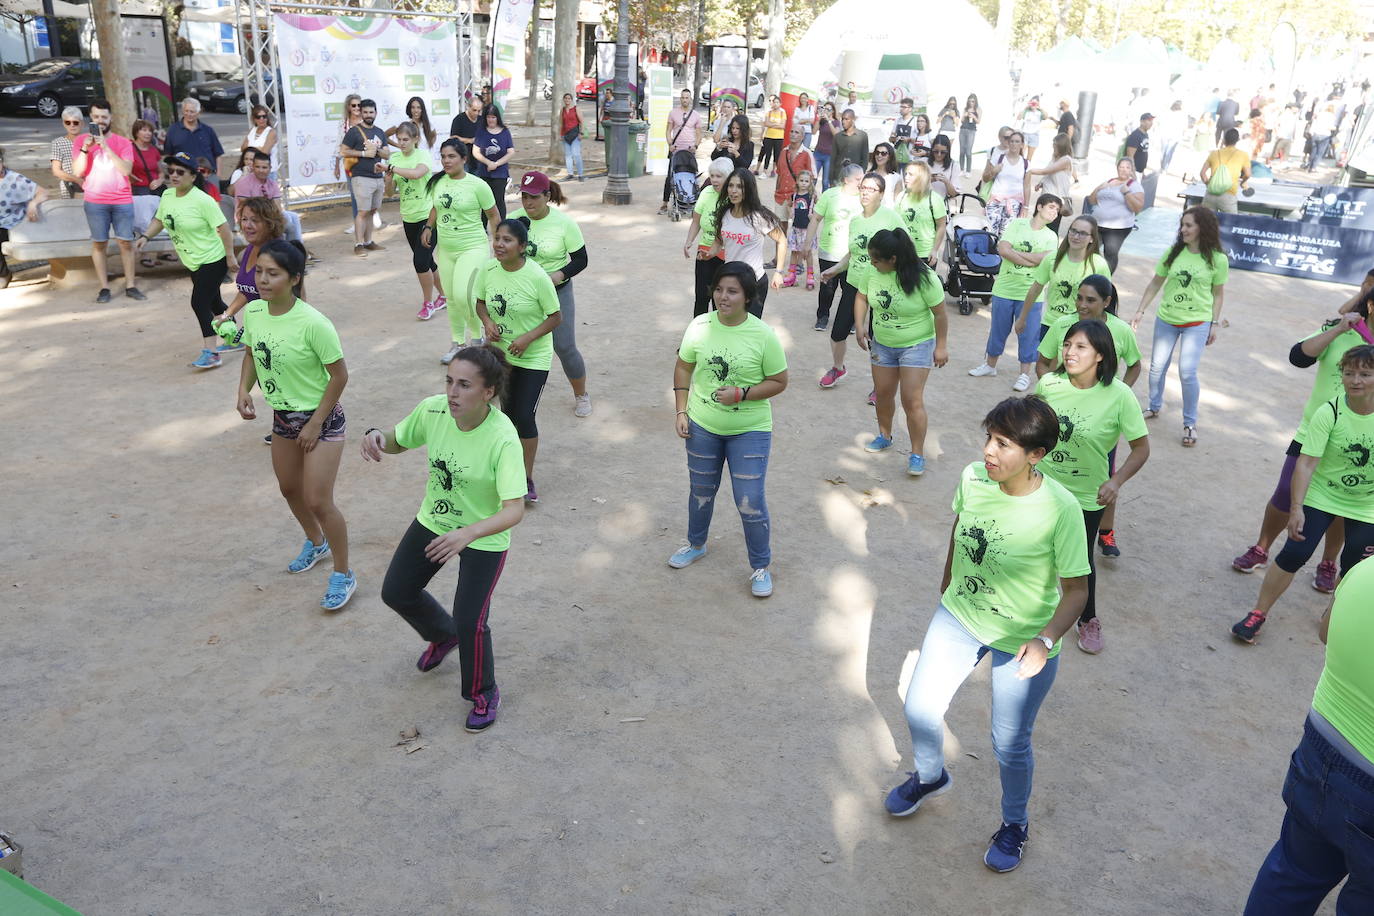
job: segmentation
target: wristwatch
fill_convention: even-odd
[[[1039,634],[1035,637],[1044,644],[1047,651],[1052,651],[1054,643],[1050,637],[1042,634]]]

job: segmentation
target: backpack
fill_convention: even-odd
[[[1234,179],[1228,166],[1218,158],[1218,162],[1206,185],[1206,190],[1210,194],[1219,196],[1230,192]]]

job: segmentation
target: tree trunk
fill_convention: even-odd
[[[112,106],[112,130],[123,134],[137,117],[126,59],[123,32],[118,0],[91,0],[91,8],[95,21],[105,93]]]
[[[561,144],[561,120],[558,113],[561,109],[563,93],[573,94],[575,103],[576,60],[579,0],[555,0],[554,45],[554,97],[552,101],[550,123],[550,165],[562,165]]]
[[[539,97],[538,54],[539,50],[540,26],[540,3],[536,0],[533,7],[530,27],[531,35],[527,43],[527,108],[525,126],[533,126],[535,122],[535,112],[536,102]]]
[[[768,45],[768,66],[765,82],[766,94],[771,95],[779,95],[783,78],[784,44],[786,29],[786,0],[770,0],[769,38]]]

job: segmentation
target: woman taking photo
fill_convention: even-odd
[[[1026,331],[1030,315],[1036,304],[1044,302],[1036,341],[1043,340],[1049,327],[1061,319],[1077,314],[1078,287],[1086,277],[1096,274],[1111,278],[1106,259],[1100,256],[1096,222],[1093,217],[1084,215],[1074,219],[1065,237],[1052,257],[1045,257],[1034,270],[1032,284],[1026,294],[1013,330],[1019,335]]]
[[[385,131],[387,139],[393,141],[402,127],[408,125],[415,131],[415,139],[414,148],[423,155],[427,165],[437,168],[438,160],[438,136],[430,121],[424,100],[419,96],[409,98],[406,108],[408,119]]]
[[[251,109],[251,123],[250,128],[241,142],[240,148],[241,152],[252,148],[268,155],[271,165],[271,176],[275,181],[278,169],[278,160],[277,147],[278,137],[276,129],[272,124],[272,116],[269,110],[260,104]]]
[[[781,100],[776,94],[769,98],[770,108],[765,114],[763,124],[764,129],[760,159],[753,171],[756,176],[763,170],[770,170],[767,177],[776,177],[776,168],[784,143],[787,115],[781,106]]]
[[[821,191],[823,192],[835,183],[832,178],[832,158],[835,134],[840,130],[840,124],[833,102],[825,102],[820,107],[820,113],[817,119],[815,148],[813,152]]]
[[[957,132],[960,115],[957,98],[951,95],[936,117],[938,134],[948,137],[954,136]]]
[[[1032,732],[1037,714],[1056,677],[1061,637],[1069,631],[1084,606],[1090,569],[1082,535],[1081,512],[1072,494],[1056,481],[1041,474],[1038,466],[1059,441],[1060,417],[1041,398],[1033,397],[1004,399],[985,417],[987,436],[981,459],[965,467],[952,504],[955,514],[944,569],[941,599],[926,633],[906,694],[905,713],[912,741],[914,773],[887,795],[885,808],[893,817],[914,814],[926,799],[948,792],[952,782],[944,758],[944,715],[956,691],[985,655],[990,655],[993,715],[992,739],[1001,777],[1001,826],[992,837],[983,861],[992,871],[1009,872],[1020,864],[1028,837],[1028,808],[1033,772]]]
[[[797,105],[793,113],[793,127],[800,127],[803,133],[802,145],[809,150],[812,145],[812,138],[816,128],[817,108],[808,93],[802,92],[799,97]]]
[[[1005,154],[996,162],[992,156],[983,171],[983,181],[991,184],[986,212],[990,231],[995,235],[1001,235],[1008,222],[1019,217],[1027,201],[1031,199],[1029,164],[1022,154],[1023,136],[1019,131],[1012,131],[1007,134]]]
[[[420,241],[423,246],[433,246],[442,290],[453,293],[448,305],[452,344],[440,362],[446,366],[463,347],[479,341],[482,327],[474,309],[472,293],[473,275],[490,256],[491,249],[485,226],[499,222],[494,196],[488,183],[466,171],[467,145],[454,137],[442,142],[440,154],[443,171],[430,176],[425,186],[431,205],[426,224],[421,231]]]
[[[924,114],[917,114],[916,119],[915,130],[909,146],[911,160],[924,159],[928,157],[930,147],[936,135],[931,127],[929,118]]]
[[[706,180],[700,190],[683,250],[684,258],[694,259],[694,317],[703,314],[708,310],[715,274],[720,265],[717,242],[716,211],[721,191],[734,168],[728,158],[711,159]]]
[[[1179,375],[1183,396],[1183,424],[1182,443],[1186,448],[1195,445],[1200,389],[1197,371],[1204,348],[1216,341],[1224,300],[1224,286],[1229,276],[1229,262],[1219,240],[1219,227],[1214,211],[1195,205],[1181,216],[1177,240],[1158,262],[1154,276],[1142,295],[1139,307],[1131,323],[1137,330],[1154,295],[1163,290],[1155,324],[1150,367],[1147,419],[1157,417],[1163,407],[1165,379],[1175,348],[1179,349]]]
[[[906,164],[903,177],[903,192],[896,202],[896,208],[903,220],[905,227],[918,255],[932,268],[937,264],[944,242],[947,218],[944,198],[932,192],[930,168],[924,161],[917,161]]]
[[[307,537],[299,555],[287,566],[290,573],[304,572],[332,553],[334,568],[320,606],[334,612],[346,606],[358,584],[349,564],[347,526],[334,501],[333,492],[346,432],[345,414],[339,400],[349,378],[337,333],[329,319],[299,297],[306,259],[297,247],[283,240],[273,240],[257,251],[255,283],[260,297],[244,307],[243,340],[252,357],[243,360],[237,398],[237,411],[245,421],[257,418],[251,391],[256,383],[273,412],[272,463],[282,495]]]
[[[1112,271],[1116,271],[1119,252],[1125,240],[1134,229],[1136,216],[1144,207],[1144,190],[1136,175],[1133,160],[1127,156],[1118,160],[1115,176],[1103,182],[1089,194],[1087,199],[1093,204],[1093,215],[1098,224],[1104,257]]]
[[[481,165],[480,174],[491,190],[500,219],[505,219],[506,210],[505,193],[509,175],[509,162],[514,152],[512,134],[504,124],[499,108],[490,104],[483,109],[483,124],[478,130],[470,153]]]
[[[931,175],[932,190],[947,201],[960,193],[960,172],[951,158],[950,138],[942,134],[936,137],[932,143],[930,155],[927,162]]]
[[[734,168],[748,170],[754,158],[754,145],[750,138],[750,125],[747,117],[742,114],[734,116],[728,123],[727,132],[711,155],[711,159],[724,158],[729,160]]]
[[[981,114],[976,94],[970,94],[967,99],[960,123],[959,136],[960,151],[959,156],[959,167],[961,172],[966,173],[971,171],[977,131],[981,118]]]
[[[165,227],[182,264],[192,275],[191,307],[201,329],[202,347],[199,357],[190,364],[195,369],[211,369],[221,366],[221,353],[240,350],[242,346],[221,345],[213,328],[215,317],[227,310],[218,290],[228,271],[237,271],[233,240],[226,218],[219,206],[204,190],[204,180],[186,152],[164,158],[171,190],[161,195],[155,216],[134,243],[140,253],[150,238],[159,234]]]
[[[747,309],[753,316],[761,318],[770,286],[781,289],[783,278],[781,271],[775,271],[769,282],[764,265],[764,240],[771,239],[774,243],[774,264],[786,264],[787,246],[785,233],[775,214],[760,201],[754,176],[743,168],[737,168],[727,179],[724,193],[716,204],[715,219],[718,237],[716,245],[725,261],[748,263],[755,273],[754,296]]]
[[[1148,432],[1134,393],[1117,375],[1116,341],[1104,322],[1092,319],[1078,321],[1068,328],[1061,349],[1062,367],[1041,377],[1035,390],[1061,418],[1059,440],[1043,466],[1043,473],[1059,482],[1075,497],[1081,510],[1090,571],[1087,582],[1087,597],[1076,626],[1078,648],[1089,654],[1099,654],[1104,648],[1101,625],[1096,613],[1094,548],[1106,509],[1116,504],[1121,486],[1138,472],[1149,457]],[[1111,456],[1123,435],[1131,450],[1119,468],[1112,467]]]
[[[1052,143],[1052,157],[1050,163],[1044,168],[1030,170],[1029,175],[1040,179],[1036,190],[1057,195],[1064,203],[1060,216],[1049,227],[1058,235],[1062,218],[1072,214],[1073,210],[1069,194],[1074,177],[1070,140],[1067,135],[1061,133],[1054,137]]]
[[[787,388],[788,376],[784,350],[774,331],[745,308],[755,299],[755,271],[743,262],[728,262],[721,268],[713,288],[715,310],[694,318],[681,340],[673,375],[676,433],[685,441],[690,485],[689,490],[687,544],[670,555],[668,565],[681,570],[706,554],[709,529],[724,467],[729,464],[734,500],[741,518],[751,571],[750,584],[752,595],[763,598],[772,594],[770,522],[764,489],[771,444],[772,416],[769,400]]]
[[[826,272],[844,259],[848,244],[850,222],[864,211],[859,196],[859,186],[864,174],[862,167],[852,163],[842,170],[842,180],[822,193],[814,208],[803,249],[810,250],[818,238],[819,242],[817,250],[821,278],[814,331],[826,331],[835,294],[843,282],[845,272],[841,271],[826,276]]]
[[[947,317],[944,310],[944,290],[934,271],[919,255],[906,231],[884,229],[877,231],[869,242],[871,269],[865,289],[857,294],[854,307],[857,345],[871,353],[878,435],[864,447],[870,452],[881,452],[891,447],[895,402],[899,387],[911,445],[906,472],[911,476],[921,476],[925,471],[924,444],[928,421],[922,393],[931,368],[947,364]],[[872,338],[868,334],[870,305],[873,309]]]
[[[391,130],[389,135],[400,151],[392,153],[385,165],[386,170],[392,175],[399,198],[400,215],[412,256],[412,265],[422,292],[422,303],[416,315],[418,320],[429,321],[437,311],[446,308],[443,283],[434,254],[434,235],[429,233],[428,242],[421,240],[433,205],[427,189],[433,159],[430,153],[420,148],[421,128],[413,121],[404,121]]]
[[[902,165],[898,162],[894,147],[889,142],[880,142],[874,146],[868,160],[868,171],[881,175],[884,181],[885,189],[883,197],[883,205],[891,209],[897,209],[897,202],[905,190],[902,178]]]
[[[500,352],[491,347],[464,348],[447,367],[445,394],[427,398],[390,431],[369,428],[362,440],[363,459],[380,462],[384,454],[398,454],[412,448],[425,447],[428,465],[425,498],[392,556],[380,594],[385,604],[405,619],[428,644],[415,665],[423,673],[437,668],[454,648],[459,649],[463,698],[474,704],[466,719],[466,731],[480,733],[495,722],[501,700],[495,680],[492,643],[488,619],[491,598],[504,566],[511,539],[510,530],[523,519],[523,469],[516,432],[508,417],[491,405],[504,392],[508,369]],[[425,588],[448,561],[456,557],[460,566],[451,615]]]
[[[513,220],[527,220],[529,244],[535,263],[548,274],[555,288],[562,318],[552,332],[552,345],[574,394],[574,416],[584,418],[592,413],[591,399],[586,390],[586,372],[585,361],[576,344],[576,313],[572,279],[588,266],[588,256],[583,235],[574,219],[559,208],[567,201],[559,185],[542,172],[530,171],[522,177],[520,189],[522,209],[512,215]]]
[[[511,370],[501,402],[503,411],[510,417],[520,440],[527,482],[526,501],[539,502],[532,474],[538,447],[536,411],[551,365],[553,352],[552,333],[562,320],[557,293],[550,276],[526,255],[529,236],[525,222],[505,218],[497,226],[492,240],[495,257],[484,262],[472,283],[477,315],[483,326],[486,340],[503,352]]]
[[[565,161],[565,170],[569,179],[576,175],[578,182],[585,182],[585,177],[581,147],[581,138],[584,127],[573,94],[565,93],[562,100],[563,106],[560,112],[561,137]]]

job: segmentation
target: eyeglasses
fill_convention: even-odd
[[[1067,233],[1069,236],[1080,237],[1087,237],[1091,236],[1091,232],[1070,228]]]

